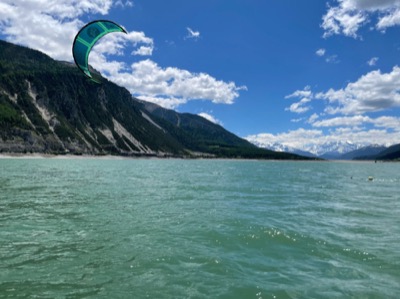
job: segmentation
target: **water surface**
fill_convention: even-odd
[[[400,163],[285,162],[263,161],[124,159],[31,159],[0,159],[0,298],[397,298],[400,290]]]

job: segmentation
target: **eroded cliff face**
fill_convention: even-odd
[[[76,142],[70,142],[61,140],[55,132],[55,128],[60,125],[60,122],[55,114],[49,111],[43,98],[39,98],[30,81],[25,81],[26,90],[21,95],[17,93],[11,95],[4,90],[0,90],[2,96],[2,108],[7,107],[9,111],[13,111],[17,114],[20,113],[18,118],[15,114],[9,118],[15,121],[5,125],[1,133],[0,140],[0,151],[4,152],[25,153],[29,152],[44,153],[88,153],[90,149]],[[25,101],[29,101],[30,106],[24,105],[19,105],[19,98],[21,98],[25,95]],[[43,128],[37,129],[35,123],[38,125],[40,121]],[[7,96],[11,103],[7,103]]]
[[[160,156],[185,154],[184,147],[176,141],[141,108],[142,104],[135,100],[126,90],[106,81],[102,84],[91,83],[70,68],[63,74],[61,70],[64,66],[60,66],[60,71],[55,73],[45,73],[33,70],[28,73],[13,73],[6,78],[8,82],[0,82],[0,152],[6,152],[25,153],[30,152],[60,154],[110,154],[133,155],[156,155]]]
[[[106,154],[110,153],[128,155],[171,155],[179,153],[179,146],[162,148],[150,143],[146,143],[135,136],[135,131],[141,131],[150,133],[157,130],[160,136],[168,134],[155,121],[143,111],[138,111],[133,99],[129,94],[119,95],[110,100],[106,87],[99,85],[90,86],[91,91],[87,94],[81,95],[71,87],[63,86],[56,88],[54,84],[50,88],[45,85],[37,86],[26,78],[20,82],[18,92],[11,94],[4,87],[0,89],[1,103],[3,110],[3,114],[8,114],[3,120],[0,141],[0,151],[5,152],[24,153],[28,152],[62,154]],[[131,106],[120,109],[114,106],[111,112],[109,106],[118,100]],[[136,119],[132,124],[133,115]]]

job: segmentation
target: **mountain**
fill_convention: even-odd
[[[400,144],[396,144],[386,148],[378,153],[370,155],[362,155],[355,158],[355,159],[360,160],[400,160]]]
[[[400,158],[400,144],[396,144],[391,146],[385,150],[381,152],[377,155],[376,159],[381,160],[399,160]]]
[[[134,98],[129,91],[103,78],[101,85],[86,79],[72,63],[56,61],[38,51],[0,41],[0,152],[22,153],[78,154],[101,155],[107,154],[137,156],[218,157],[276,159],[303,159],[297,155],[261,149],[229,132],[222,127],[199,116],[186,113],[181,114]]]
[[[312,152],[317,154],[320,157],[326,159],[341,159],[342,155],[352,151],[357,150],[365,146],[360,144],[354,143],[350,141],[336,141],[332,142],[328,142],[315,146],[313,146]]]
[[[316,158],[317,156],[310,152],[302,150],[292,147],[279,143],[275,142],[271,143],[261,143],[256,140],[252,140],[251,142],[257,146],[259,147],[278,152],[285,152],[299,155],[311,158]]]
[[[361,144],[356,144],[349,141],[329,142],[322,143],[309,145],[302,149],[293,148],[283,144],[279,143],[264,143],[266,142],[261,143],[254,140],[254,144],[260,147],[275,151],[282,151],[296,154],[309,157],[319,157],[325,159],[341,159],[341,156],[347,153],[352,151],[357,150],[365,146]]]
[[[387,147],[382,145],[374,144],[372,145],[366,146],[356,150],[347,153],[340,156],[340,159],[346,160],[359,159],[359,157],[373,156],[378,154],[386,149],[387,149]]]
[[[373,144],[369,145],[353,143],[349,141],[341,142],[327,142],[316,145],[316,144],[308,146],[305,151],[297,149],[278,143],[258,143],[254,141],[254,144],[261,147],[280,152],[281,151],[292,153],[303,156],[333,160],[391,160],[400,159],[400,144],[394,145],[390,147],[383,145]]]

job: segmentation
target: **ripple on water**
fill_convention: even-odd
[[[399,293],[400,235],[398,188],[399,177],[396,165],[377,165],[372,164],[241,161],[129,160],[82,159],[60,160],[14,160],[2,159],[0,176],[0,297],[11,298],[350,298],[394,298]],[[375,176],[373,183],[366,180],[369,175]]]

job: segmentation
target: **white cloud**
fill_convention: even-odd
[[[400,24],[400,10],[399,8],[381,18],[380,19],[377,24],[376,27],[380,30],[384,31],[386,28],[398,25]]]
[[[313,123],[320,117],[317,113],[313,113],[315,114],[312,114],[309,118],[307,122],[309,123]]]
[[[326,51],[326,49],[322,48],[320,50],[319,48],[316,52],[316,55],[321,57],[325,55]]]
[[[313,122],[312,126],[317,127],[332,127],[347,126],[351,127],[358,126],[362,124],[367,122],[371,122],[371,118],[367,116],[355,115],[357,116],[345,117],[337,117],[329,119],[320,120],[320,121]]]
[[[395,66],[390,73],[383,73],[379,70],[372,71],[364,75],[355,82],[350,83],[344,88],[336,90],[331,89],[326,92],[317,94],[316,99],[323,99],[328,101],[330,105],[324,111],[330,114],[335,114],[339,113],[347,115],[350,114],[359,114],[380,111],[400,106],[400,68]]]
[[[186,38],[190,38],[197,39],[200,37],[200,33],[199,31],[195,31],[193,30],[189,27],[186,28],[188,33],[186,37]]]
[[[116,74],[127,68],[127,67],[124,62],[116,61],[108,61],[105,56],[105,55],[100,52],[96,51],[92,51],[90,54],[90,65],[91,65],[98,71],[102,73],[106,76],[110,76],[112,74]]]
[[[132,52],[133,55],[147,56],[151,56],[153,51],[153,47],[141,46],[140,48]]]
[[[75,18],[80,12],[79,8],[73,10],[72,1],[65,1],[61,3],[55,3],[56,1],[48,1],[48,3],[43,3],[46,1],[34,0],[29,1],[15,0],[6,0],[0,3],[0,32],[6,36],[6,40],[18,44],[24,45],[41,51],[57,59],[68,60],[72,60],[71,47],[75,34],[83,24],[81,21]],[[93,7],[93,12],[100,12],[106,10],[107,6],[103,7]],[[82,1],[82,5],[88,1]],[[46,7],[45,12],[41,8]]]
[[[98,66],[94,64],[95,67],[110,74],[108,77],[113,81],[127,88],[134,94],[140,98],[145,100],[149,100],[168,108],[174,108],[191,100],[209,100],[214,103],[225,104],[232,104],[239,95],[239,90],[246,90],[245,86],[239,87],[232,82],[226,82],[218,80],[208,74],[202,73],[192,73],[188,71],[172,67],[163,68],[153,61],[148,59],[132,64],[129,70],[125,69],[122,65],[120,69],[113,69],[111,64],[102,69],[103,61]]]
[[[394,130],[395,131],[400,132],[400,118],[398,117],[386,116],[382,116],[371,121],[377,127],[385,128]]]
[[[311,100],[307,98],[303,98],[298,102],[291,104],[290,107],[289,107],[284,110],[299,114],[304,113],[310,110],[311,108],[312,107],[305,105],[311,101]]]
[[[300,114],[308,111],[312,108],[308,105],[305,105],[310,102],[313,97],[313,94],[311,90],[310,86],[306,86],[303,90],[298,90],[291,94],[286,96],[285,99],[297,98],[301,98],[301,100],[292,104],[284,110]]]
[[[312,107],[311,102],[317,100],[322,100],[326,101],[325,113],[330,114],[355,115],[392,109],[400,107],[400,67],[396,66],[388,73],[383,73],[379,70],[372,71],[362,76],[354,82],[348,83],[346,87],[336,90],[332,88],[325,92],[313,93],[308,86],[303,90],[298,90],[284,98],[299,98],[300,100],[289,107],[285,110],[297,113],[303,113],[309,111]]]
[[[323,22],[321,26],[324,30],[324,37],[325,37],[335,34],[341,34],[355,38],[359,36],[358,33],[359,29],[364,25],[372,21],[375,15],[377,18],[376,29],[384,31],[387,28],[400,24],[400,0],[336,0],[336,6],[329,7],[327,12],[323,17]]]
[[[214,117],[214,116],[208,113],[203,112],[198,114],[198,115],[202,117],[215,124],[222,125],[222,122]]]
[[[368,61],[367,62],[368,65],[371,66],[375,66],[377,63],[379,59],[378,57],[374,57],[372,58]]]
[[[342,1],[340,7],[331,7],[323,18],[323,22],[322,27],[325,30],[324,37],[327,37],[334,34],[339,34],[341,33],[347,36],[357,37],[357,32],[362,24],[366,22],[366,17],[363,13],[353,9],[349,10],[343,7],[343,3]]]
[[[142,55],[138,53],[143,53],[142,56],[146,52],[151,55],[154,45],[152,39],[148,37],[142,32],[133,31],[126,33],[114,33],[106,35],[94,46],[92,51],[96,52],[103,55],[109,54],[114,55],[124,55],[124,51],[127,46],[132,46],[134,47],[141,46],[132,53],[135,55]]]
[[[285,96],[285,99],[296,98],[309,98],[313,96],[313,94],[310,86],[306,86],[303,90],[298,90],[289,95]]]
[[[315,122],[311,125],[314,127],[358,127],[365,124],[371,124],[377,128],[382,129],[380,128],[390,129],[396,131],[400,131],[400,118],[391,116],[382,116],[377,118],[373,118],[368,116],[356,115],[358,116],[354,116],[348,117],[349,116],[330,118],[332,119],[327,119]]]
[[[173,109],[191,100],[208,100],[214,103],[225,104],[232,104],[239,95],[239,90],[246,90],[245,86],[238,87],[232,82],[226,82],[218,80],[211,76],[205,73],[193,73],[189,71],[171,67],[162,68],[155,62],[149,59],[137,62],[128,67],[123,62],[111,61],[107,61],[104,53],[106,45],[99,45],[99,50],[94,48],[90,58],[91,64],[113,82],[125,87],[134,95],[144,100],[156,103],[166,108]],[[147,40],[146,36],[137,34],[131,37],[131,41],[136,40],[149,43],[152,48],[152,40]],[[145,52],[148,50],[142,46],[135,54],[151,54]],[[119,52],[109,45],[108,50],[109,54],[115,54]]]

